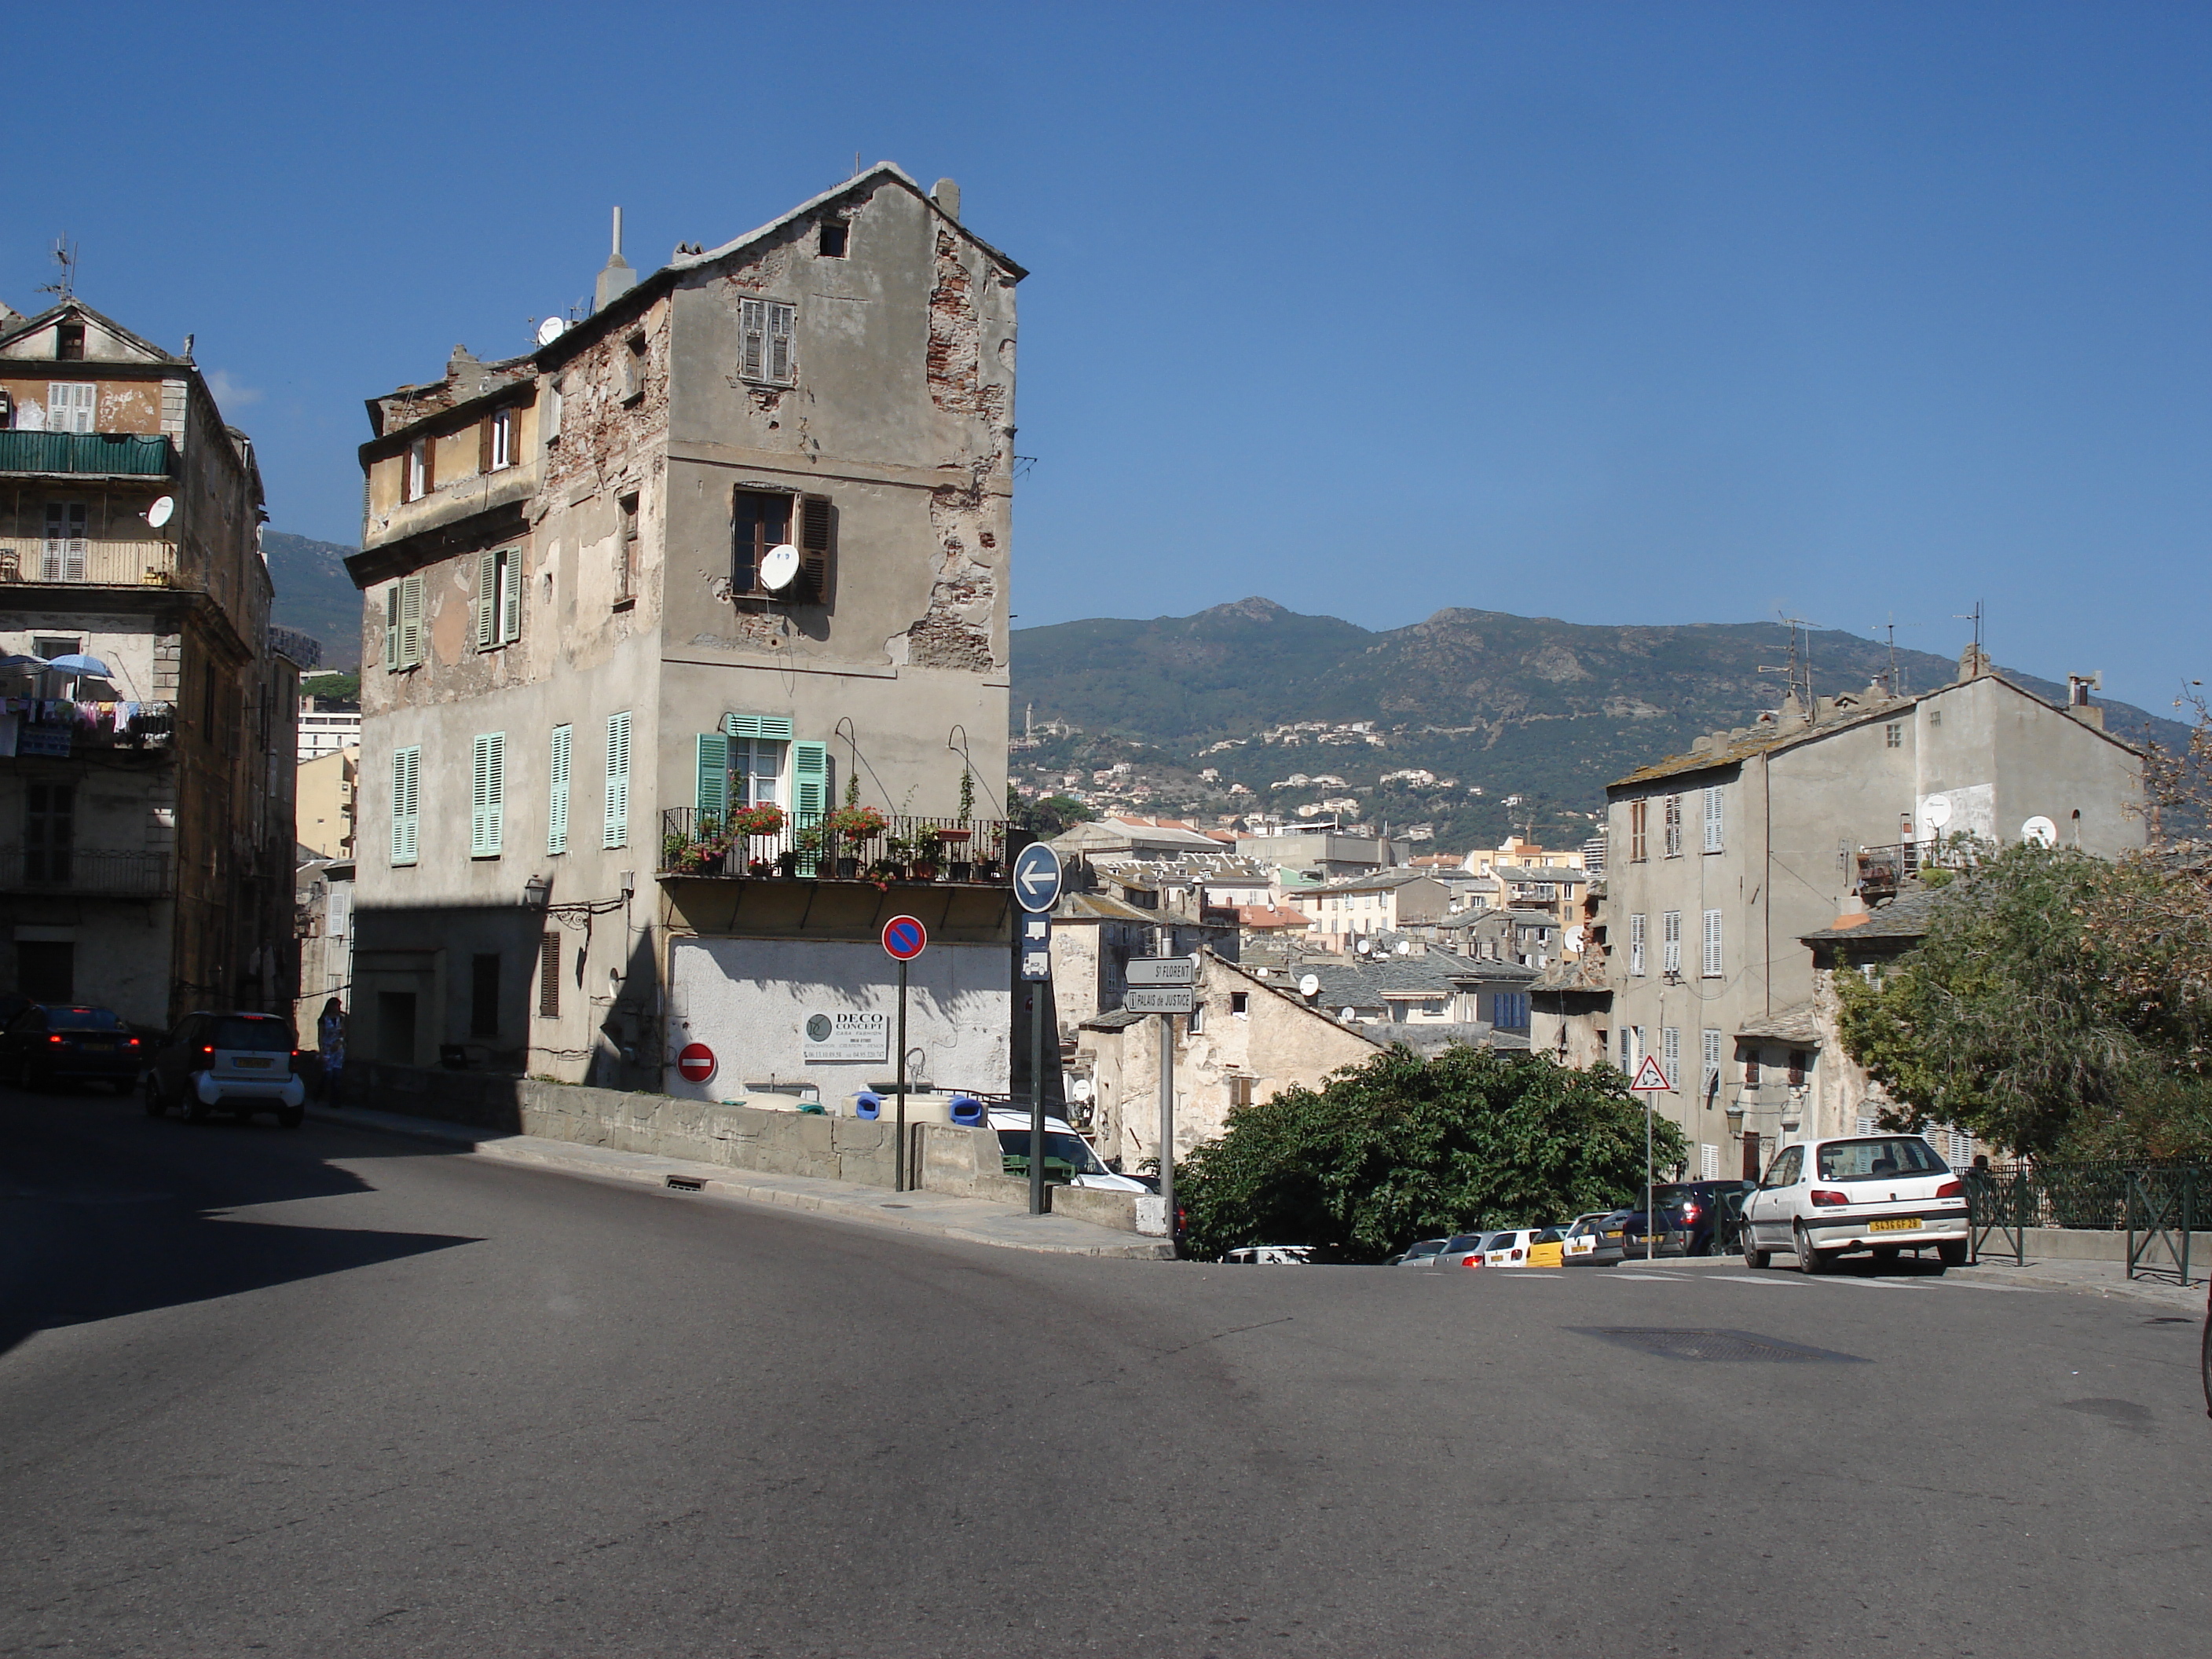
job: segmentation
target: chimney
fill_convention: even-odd
[[[935,183],[931,193],[932,199],[947,216],[957,222],[960,219],[961,204],[960,189],[956,180],[950,178],[941,178]]]
[[[1985,676],[1991,671],[1989,654],[1978,645],[1970,645],[1963,651],[1960,659],[1958,680],[1961,683]]]
[[[2100,730],[2105,727],[2105,711],[2092,705],[2089,694],[2093,688],[2101,689],[2101,671],[2087,675],[2069,674],[2067,713],[2075,719]]]
[[[635,273],[622,255],[623,228],[623,210],[617,205],[612,210],[611,248],[610,260],[599,275],[595,287],[594,312],[603,310],[614,300],[634,286],[636,280]]]

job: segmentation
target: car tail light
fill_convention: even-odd
[[[63,1045],[65,1040],[60,1034],[48,1035],[47,1040],[50,1045]]]
[[[1682,1207],[1682,1219],[1686,1221],[1695,1221],[1698,1218],[1698,1206],[1693,1204],[1685,1204]]]
[[[1850,1201],[1848,1194],[1841,1192],[1826,1189],[1814,1189],[1810,1195],[1812,1203],[1817,1206],[1846,1206]]]
[[[199,1054],[203,1060],[211,1060],[216,1053],[212,1045],[203,1045],[199,1049]]]
[[[1464,1259],[1462,1265],[1469,1268],[1479,1268],[1484,1266],[1484,1261],[1480,1254],[1471,1254]]]
[[[125,1046],[135,1048],[142,1046],[140,1039],[135,1036],[125,1039]]]
[[[1936,1197],[1947,1198],[1963,1196],[1964,1186],[1960,1181],[1953,1180],[1942,1183],[1936,1190]]]

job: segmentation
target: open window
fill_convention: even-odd
[[[733,492],[732,586],[733,595],[793,605],[827,605],[832,591],[835,513],[829,497],[740,489]],[[795,571],[786,562],[770,560],[775,549],[787,544],[794,548],[798,556]]]

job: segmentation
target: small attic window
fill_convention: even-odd
[[[822,257],[841,258],[847,257],[849,228],[848,222],[841,219],[825,219],[820,223],[818,251]]]
[[[82,361],[85,357],[85,326],[82,324],[60,324],[56,328],[56,356],[58,361]]]

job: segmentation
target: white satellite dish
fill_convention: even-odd
[[[2057,839],[2057,824],[2047,816],[2037,815],[2028,818],[2022,823],[2021,832],[2022,840],[2045,848],[2055,846]]]
[[[1583,947],[1584,930],[1579,924],[1566,932],[1563,938],[1563,948],[1567,954],[1572,955],[1580,953]]]
[[[1308,999],[1316,996],[1321,988],[1321,983],[1317,975],[1309,973],[1300,978],[1297,988],[1301,995]]]
[[[800,562],[798,550],[791,544],[783,544],[772,548],[762,561],[758,574],[759,585],[769,592],[779,592],[790,585],[799,573]]]
[[[1940,830],[1949,822],[1952,815],[1952,807],[1947,795],[1936,794],[1929,797],[1923,804],[1922,812],[1923,820],[1930,829]]]
[[[536,332],[536,342],[541,347],[550,345],[567,331],[568,324],[562,318],[549,317],[540,323]]]
[[[164,495],[156,499],[147,510],[147,520],[151,527],[158,529],[166,526],[173,516],[175,507],[174,497]]]
[[[1355,1022],[1356,1010],[1350,1006],[1346,1006],[1340,1011],[1340,1022],[1347,1024]]]

